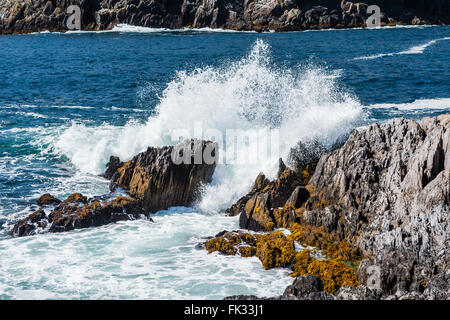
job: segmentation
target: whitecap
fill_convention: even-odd
[[[390,53],[384,53],[366,56],[358,57],[351,60],[371,60],[389,56],[402,55],[423,54],[426,49],[440,41],[450,40],[450,37],[444,37],[446,38],[441,38],[432,40],[424,44],[411,47],[408,49],[400,52]]]

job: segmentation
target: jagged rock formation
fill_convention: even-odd
[[[370,265],[377,265],[381,267],[381,285],[384,292],[394,293],[398,290],[423,292],[429,286],[431,280],[439,282],[439,286],[449,289],[450,241],[450,115],[443,115],[433,118],[425,118],[418,122],[402,119],[394,119],[380,125],[374,124],[363,130],[354,132],[343,147],[322,157],[310,182],[308,187],[313,195],[305,205],[305,210],[300,219],[302,223],[317,226],[323,226],[329,231],[351,241],[361,249],[364,256],[373,258],[362,263],[359,269],[360,279],[364,284],[367,279],[366,269]]]
[[[136,219],[142,217],[148,217],[150,213],[174,206],[189,206],[198,197],[202,184],[210,182],[215,168],[216,144],[199,140],[187,140],[176,146],[157,148],[150,147],[147,151],[139,154],[129,161],[125,163],[120,162],[119,158],[112,156],[104,176],[111,179],[111,191],[119,187],[128,191],[131,196],[120,196],[110,201],[109,196],[88,198],[78,193],[73,194],[62,202],[49,194],[44,194],[37,202],[41,208],[24,219],[14,225],[11,235],[16,236],[25,236],[47,231],[52,232],[58,232],[103,225],[118,221]]]
[[[199,195],[202,185],[210,182],[217,162],[206,163],[202,157],[207,154],[216,157],[217,144],[198,140],[186,140],[181,145],[159,148],[149,147],[146,151],[137,155],[127,162],[118,164],[118,159],[111,157],[107,172],[111,179],[110,188],[112,192],[118,187],[127,190],[131,196],[141,200],[144,211],[154,212],[174,206],[190,206]],[[175,154],[179,154],[184,163],[176,164],[171,157]],[[111,170],[112,166],[116,167],[115,172]]]
[[[335,253],[349,261],[360,255],[364,258],[358,267],[358,278],[360,286],[352,288],[344,286],[335,293],[336,299],[445,299],[450,298],[450,114],[428,117],[418,122],[401,118],[391,120],[382,124],[375,123],[364,129],[354,131],[342,147],[325,154],[320,158],[313,175],[304,189],[309,192],[299,202],[297,193],[303,187],[293,184],[291,196],[282,208],[273,208],[269,202],[278,182],[264,182],[266,190],[254,190],[241,208],[241,220],[253,219],[261,223],[272,223],[271,227],[289,228],[292,233],[290,237],[325,250],[325,254]],[[240,227],[253,229],[254,224],[248,223]],[[276,212],[290,219],[276,219]],[[379,290],[368,289],[379,284]],[[334,242],[336,246],[327,247]]]
[[[81,26],[83,30],[99,30],[110,29],[121,22],[139,26],[178,29],[184,27],[191,28],[221,28],[237,30],[249,30],[264,31],[269,30],[284,31],[314,29],[363,27],[369,15],[366,12],[368,4],[337,0],[226,0],[91,0],[0,0],[0,34],[34,32],[46,30],[55,31],[67,31],[66,21],[69,16],[66,10],[69,5],[79,5],[82,13]],[[398,1],[374,0],[369,3],[379,5],[383,13],[381,22],[385,25],[406,24],[450,24],[450,4],[448,0],[427,1],[423,0],[408,0]]]
[[[295,222],[295,216],[290,209],[300,208],[309,198],[309,192],[305,187],[311,176],[315,166],[315,162],[303,166],[298,158],[296,167],[303,169],[299,172],[288,167],[287,168],[280,158],[278,178],[271,182],[267,179],[263,173],[259,174],[255,181],[253,189],[249,193],[238,200],[238,202],[226,210],[229,215],[234,216],[240,214],[240,228],[256,231],[270,230],[272,226],[287,227]]]

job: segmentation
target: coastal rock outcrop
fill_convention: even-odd
[[[11,236],[25,236],[45,232],[60,232],[67,231],[95,226],[99,226],[118,221],[131,220],[147,216],[149,214],[142,211],[140,202],[135,199],[127,197],[119,197],[109,200],[96,197],[89,199],[81,194],[76,193],[71,195],[52,209],[48,214],[42,209],[40,209],[15,224],[11,232]]]
[[[72,194],[62,202],[48,193],[41,196],[37,202],[41,208],[15,224],[10,233],[14,236],[24,236],[44,232],[60,232],[95,226],[99,226],[118,221],[131,220],[145,217],[149,219],[149,214],[173,206],[189,206],[196,200],[200,193],[203,184],[210,182],[216,165],[217,145],[209,141],[193,140],[187,140],[176,146],[157,148],[150,147],[146,151],[139,154],[126,163],[122,163],[118,157],[111,156],[108,166],[104,176],[111,179],[110,185],[112,192],[119,187],[128,191],[128,195],[115,197],[107,196],[88,198],[79,193]]]
[[[314,169],[314,164],[308,165],[303,168],[300,173],[288,167],[280,160],[278,178],[272,181],[268,180],[263,173],[260,173],[256,179],[252,190],[235,204],[226,210],[229,215],[234,216],[240,214],[240,227],[244,229],[254,230],[252,231],[270,230],[274,227],[286,227],[292,224],[296,221],[296,216],[289,209],[294,209],[299,208],[309,199],[309,191],[304,187],[309,180]]]
[[[174,206],[190,206],[199,196],[202,186],[210,182],[215,169],[218,149],[216,143],[194,139],[185,141],[179,145],[159,148],[150,147],[144,152],[137,155],[127,162],[119,164],[117,158],[111,157],[107,171],[111,177],[110,188],[112,192],[119,187],[127,191],[133,197],[140,200],[145,211],[154,212]]]
[[[342,147],[322,157],[308,186],[313,196],[305,204],[306,210],[302,213],[301,223],[316,226],[325,226],[331,232],[355,244],[369,260],[362,263],[359,269],[360,281],[365,283],[369,274],[367,268],[373,265],[381,267],[381,286],[384,292],[394,293],[398,290],[423,292],[433,278],[442,278],[449,269],[450,261],[450,114],[430,118],[425,118],[418,122],[412,120],[394,119],[382,124],[374,124],[363,130],[356,130]]]
[[[58,0],[0,0],[0,34],[36,32],[45,30],[54,31],[67,31],[66,21],[73,12],[66,9],[71,5],[78,5],[81,11],[81,30],[101,30],[110,29],[120,23],[148,27],[177,29],[184,28],[219,28],[237,30],[274,31],[286,31],[312,29],[365,27],[367,18],[371,15],[367,12],[368,4],[350,1],[332,0],[310,0],[306,1],[290,0],[228,0],[224,1],[182,0],[173,1],[157,0],[78,0],[71,1]],[[408,24],[450,24],[450,5],[447,0],[425,1],[410,0],[400,1],[372,0],[370,4],[379,6],[382,12],[381,19],[382,25]]]
[[[271,227],[287,228],[292,233],[287,237],[300,243],[316,247],[329,257],[337,257],[355,268],[360,286],[347,288],[344,284],[334,294],[337,299],[449,299],[450,289],[450,114],[443,114],[436,117],[427,117],[417,121],[401,118],[393,119],[381,124],[376,123],[362,129],[356,129],[342,146],[323,155],[318,162],[314,173],[305,186],[294,184],[291,188],[293,192],[282,208],[273,208],[269,200],[279,184],[279,179],[264,184],[266,189],[252,193],[241,212],[241,219],[247,222],[253,219],[260,224],[265,223]],[[302,258],[297,254],[294,260],[293,275],[312,274],[308,268],[302,268]],[[303,187],[306,191],[300,201],[294,200]],[[255,230],[254,223],[245,223],[241,227]],[[284,220],[276,219],[277,212],[290,219]],[[279,249],[284,247],[283,243],[278,243]]]

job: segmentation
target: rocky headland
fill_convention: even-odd
[[[427,1],[423,0],[406,0],[398,1],[376,0],[366,3],[341,0],[202,0],[177,0],[173,1],[157,0],[0,0],[0,34],[7,34],[52,31],[64,32],[68,30],[66,23],[68,18],[73,12],[67,13],[67,8],[72,5],[78,5],[81,10],[81,30],[108,30],[119,24],[127,24],[144,27],[178,29],[187,28],[216,28],[245,31],[293,31],[314,29],[365,27],[367,19],[372,14],[367,12],[368,5],[378,5],[381,10],[381,26],[391,25],[450,24],[450,1],[446,0]]]

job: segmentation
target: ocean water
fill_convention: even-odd
[[[203,237],[238,228],[238,217],[225,217],[223,210],[246,192],[261,170],[269,176],[275,175],[277,158],[269,154],[248,165],[218,165],[211,184],[205,188],[202,198],[191,208],[178,207],[159,212],[153,217],[154,221],[134,221],[58,234],[40,234],[32,237],[10,238],[7,233],[13,223],[33,211],[37,197],[47,192],[62,198],[76,191],[91,196],[108,193],[108,181],[100,177],[111,154],[126,160],[149,146],[160,146],[174,143],[171,133],[186,128],[192,137],[203,137],[194,129],[199,126],[224,132],[229,129],[276,129],[284,151],[300,140],[316,138],[329,147],[357,127],[399,116],[413,119],[450,112],[450,27],[414,27],[272,33],[232,32],[205,30],[170,31],[123,26],[108,32],[46,33],[0,37],[0,299],[218,299],[234,294],[279,295],[292,280],[285,269],[264,271],[257,258],[226,257],[195,249]],[[242,154],[257,154],[260,149],[253,143],[237,146]]]

